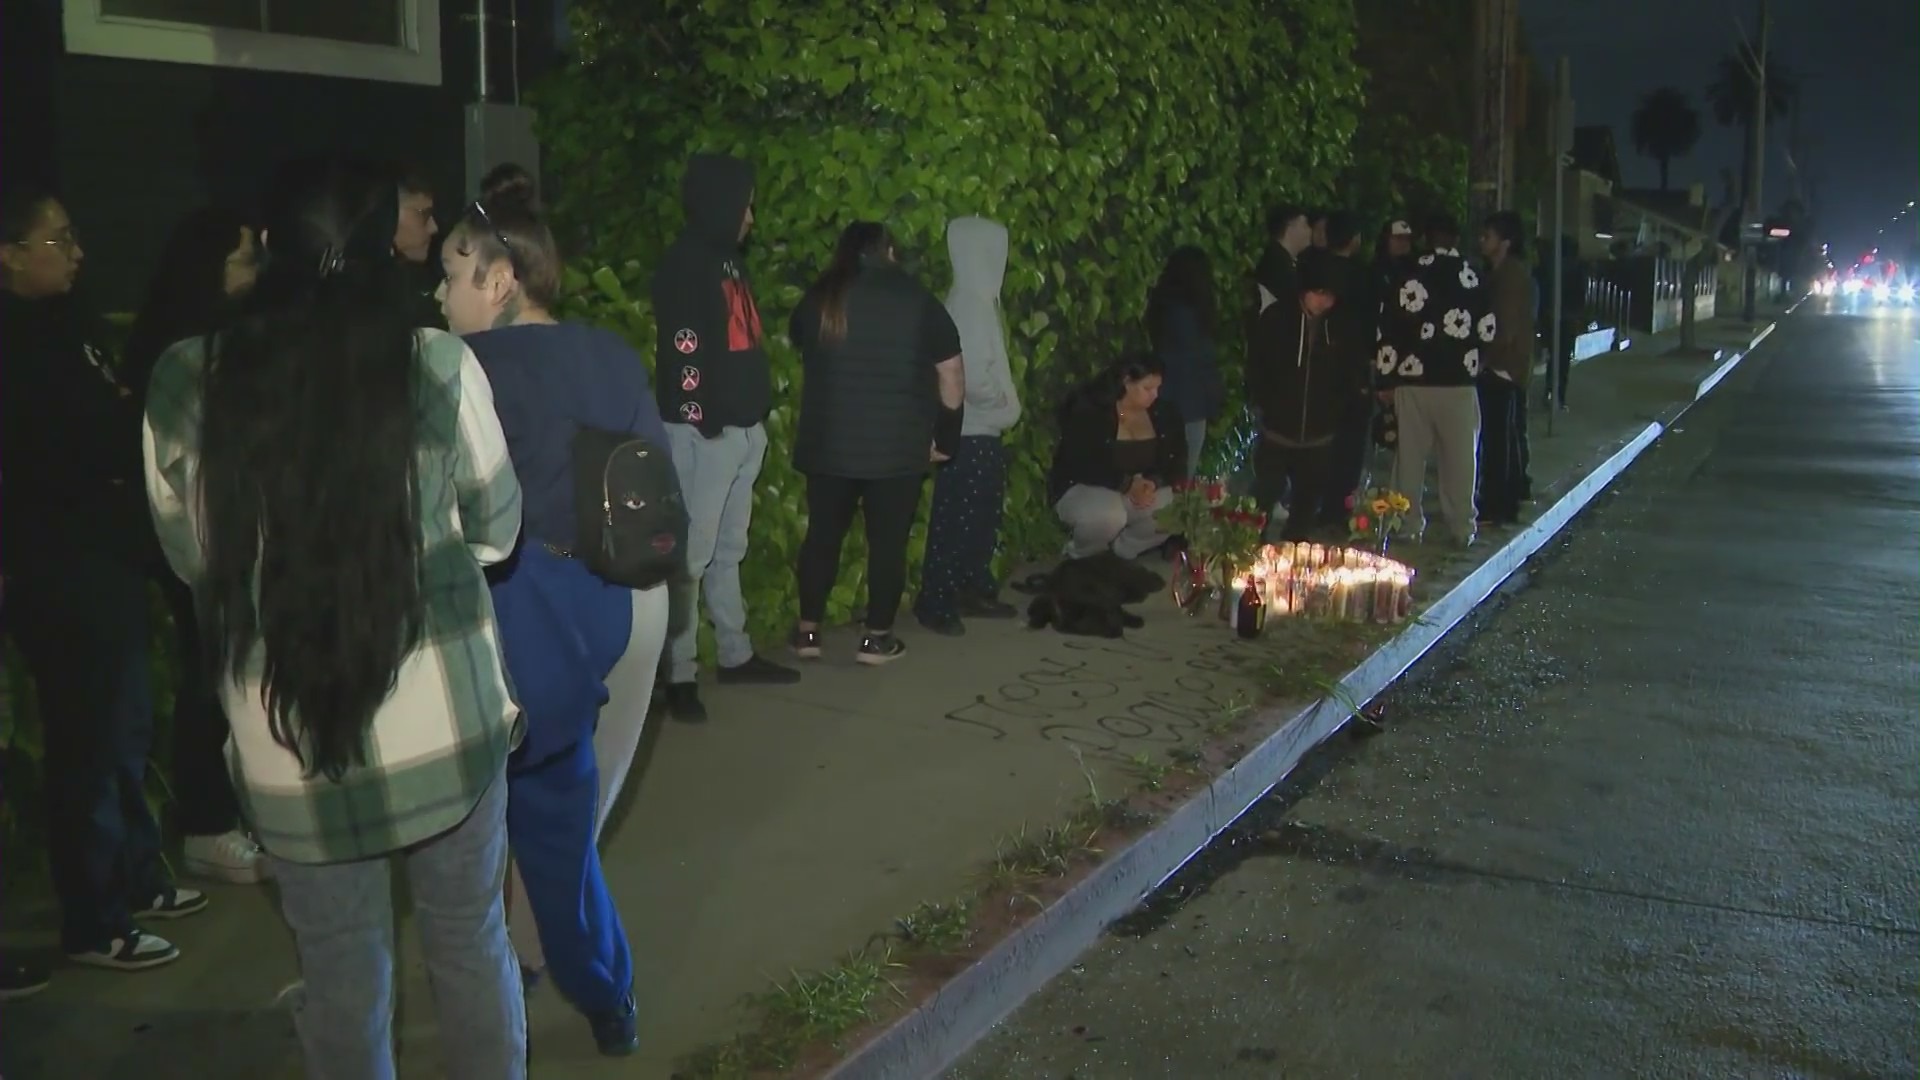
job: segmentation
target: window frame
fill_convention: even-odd
[[[259,71],[282,72],[432,86],[442,84],[440,0],[401,0],[405,41],[399,46],[386,46],[103,14],[101,0],[62,0],[65,51],[70,54]]]

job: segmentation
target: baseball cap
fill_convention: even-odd
[[[1413,236],[1413,230],[1409,223],[1404,220],[1393,220],[1389,226],[1389,233],[1393,236]]]

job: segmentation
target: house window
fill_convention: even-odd
[[[134,59],[438,85],[441,78],[439,51],[439,0],[65,0],[65,47],[72,53]]]

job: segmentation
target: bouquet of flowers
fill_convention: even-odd
[[[1351,539],[1374,542],[1382,553],[1387,549],[1390,537],[1401,532],[1405,516],[1411,509],[1410,500],[1403,494],[1388,488],[1377,487],[1367,489],[1356,496],[1349,496],[1346,502],[1350,513],[1349,526]]]
[[[1170,533],[1184,537],[1189,551],[1197,563],[1212,564],[1224,559],[1239,563],[1247,563],[1258,546],[1268,518],[1251,499],[1229,496],[1224,481],[1218,478],[1196,478],[1175,484],[1172,502],[1157,516],[1160,526]]]

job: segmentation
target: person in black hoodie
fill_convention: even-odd
[[[175,886],[161,855],[159,830],[144,797],[153,722],[147,584],[155,536],[144,498],[139,401],[96,346],[98,327],[70,295],[84,255],[65,209],[51,194],[9,181],[0,202],[0,458],[8,469],[0,500],[0,570],[4,570],[9,627],[34,679],[42,727],[49,855],[61,911],[61,947],[74,962],[120,970],[148,969],[179,958],[175,946],[138,928],[134,917],[177,917],[206,907],[205,895]]]
[[[1478,273],[1463,258],[1458,248],[1459,228],[1449,216],[1437,215],[1427,227],[1431,250],[1415,259],[1387,301],[1376,368],[1383,387],[1390,389],[1399,430],[1393,486],[1411,500],[1413,532],[1417,536],[1426,529],[1422,498],[1429,455],[1438,457],[1440,508],[1449,534],[1460,545],[1472,544],[1476,534],[1475,494],[1480,413],[1475,385],[1482,368],[1482,349],[1494,342],[1496,323]]]
[[[1324,489],[1331,474],[1332,448],[1354,380],[1343,368],[1326,316],[1335,307],[1336,297],[1325,278],[1327,260],[1314,258],[1301,267],[1300,290],[1291,303],[1277,300],[1259,312],[1249,344],[1250,396],[1261,417],[1260,439],[1255,454],[1255,497],[1265,510],[1278,504],[1287,490],[1291,490],[1290,508],[1282,533],[1283,540],[1305,540],[1319,523]]]
[[[756,656],[748,632],[738,570],[748,548],[754,487],[768,446],[763,421],[771,410],[772,382],[760,318],[741,260],[740,247],[753,223],[754,174],[749,163],[727,155],[694,154],[681,183],[687,223],[653,274],[651,294],[657,330],[655,373],[657,397],[690,519],[687,549],[689,585],[680,606],[684,615],[668,646],[666,702],[673,717],[688,722],[707,718],[697,690],[698,601],[702,593],[714,627],[722,682],[758,684],[797,683],[800,673]]]

